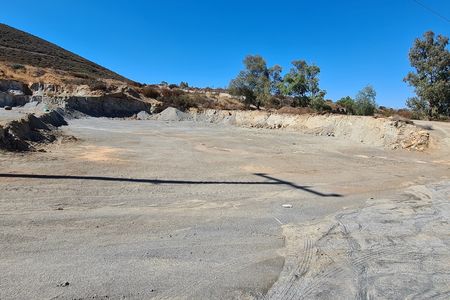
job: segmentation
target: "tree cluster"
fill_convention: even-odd
[[[239,95],[247,107],[253,105],[258,108],[262,106],[269,107],[291,106],[296,107],[309,107],[317,111],[331,111],[330,102],[325,101],[326,92],[319,85],[320,68],[303,60],[296,60],[292,62],[292,67],[283,77],[282,68],[278,65],[268,67],[266,61],[259,55],[247,56],[244,60],[245,69],[240,72],[237,77],[230,82],[229,91],[235,95]],[[410,50],[409,57],[412,66],[415,70],[409,73],[404,80],[415,89],[416,96],[408,99],[406,103],[417,118],[435,118],[450,117],[450,53],[448,49],[449,38],[429,32],[424,33],[423,38],[416,39],[413,46]],[[354,99],[348,96],[341,99],[336,103],[348,114],[365,115],[373,115],[377,110],[377,105],[375,101],[376,93],[373,87],[369,85],[358,92]]]
[[[376,98],[376,90],[370,85],[368,85],[358,92],[354,100],[349,96],[344,97],[337,101],[337,104],[344,108],[347,114],[356,115],[373,115],[377,109],[377,105],[375,100]]]
[[[292,62],[292,68],[283,77],[282,68],[278,65],[268,67],[266,61],[260,56],[257,55],[253,56],[247,56],[244,60],[245,69],[240,72],[237,77],[230,82],[229,91],[235,95],[242,96],[244,103],[248,106],[253,105],[259,108],[260,106],[271,107],[276,107],[289,105],[295,107],[308,107],[316,111],[330,111],[332,108],[325,99],[326,91],[320,88],[319,83],[320,68],[313,64],[309,64],[303,60],[296,60]],[[344,110],[347,114],[369,115],[373,115],[376,109],[376,105],[375,101],[376,93],[372,86],[367,86],[358,93],[354,99],[347,97],[341,99],[338,103]]]
[[[319,78],[320,68],[315,65],[309,65],[305,60],[297,60],[292,62],[293,67],[282,77],[282,69],[278,64],[272,67],[268,67],[266,61],[259,55],[254,56],[247,56],[244,60],[245,69],[240,72],[237,77],[230,82],[229,89],[232,94],[242,96],[244,102],[247,106],[254,105],[259,108],[261,106],[279,106],[282,104],[288,104],[292,106],[296,106],[305,107],[309,106],[317,110],[322,110],[326,109],[326,104],[324,98],[326,92],[319,87]]]

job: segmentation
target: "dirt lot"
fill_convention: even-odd
[[[450,190],[449,125],[433,124],[435,133],[444,141],[427,153],[393,151],[327,136],[302,135],[288,130],[251,129],[202,123],[98,119],[89,118],[70,121],[64,132],[80,140],[51,145],[46,153],[0,154],[0,299],[166,299],[179,298],[202,299],[225,298],[321,299],[356,298],[450,298],[449,208]]]

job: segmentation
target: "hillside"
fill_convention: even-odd
[[[0,62],[12,64],[22,65],[59,70],[67,72],[71,75],[80,78],[92,78],[113,79],[121,81],[128,81],[125,77],[81,57],[56,45],[30,34],[0,23]]]

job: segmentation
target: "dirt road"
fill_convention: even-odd
[[[15,154],[0,152],[0,299],[156,299],[273,298],[279,299],[320,298],[364,298],[449,297],[450,265],[448,225],[450,217],[450,159],[445,146],[426,154],[387,150],[325,136],[301,135],[290,131],[242,128],[201,123],[96,119],[90,118],[70,121],[64,132],[79,139],[50,146],[47,153]],[[438,133],[449,136],[445,125]]]

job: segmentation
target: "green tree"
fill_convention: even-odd
[[[255,104],[258,108],[261,104],[263,105],[269,101],[271,97],[271,89],[272,89],[270,77],[271,73],[264,59],[258,55],[253,56],[249,55],[244,60],[245,70],[241,71],[235,79],[230,82],[229,89],[232,94],[244,96],[246,105]]]
[[[319,80],[318,76],[320,72],[320,68],[314,65],[308,65],[306,61],[302,60],[292,61],[293,67],[284,77],[280,87],[281,93],[286,96],[294,97],[298,106],[308,106],[313,98],[319,99],[325,97],[325,92],[319,88]]]
[[[281,73],[282,71],[282,67],[278,65],[275,65],[269,69],[269,75],[271,91],[270,91],[272,95],[276,95],[277,96],[281,95],[281,90],[280,88],[282,84],[283,80]]]
[[[436,36],[431,30],[424,34],[422,39],[416,39],[413,46],[410,50],[409,55],[410,62],[415,71],[408,74],[404,80],[410,85],[414,87],[417,97],[407,100],[407,106],[416,112],[426,114],[431,117],[442,115],[450,116],[450,53],[447,47],[450,39],[441,35]]]
[[[328,104],[327,103],[324,98],[325,94],[326,93],[319,93],[311,98],[310,99],[309,106],[313,109],[320,112],[327,111],[331,111],[332,109],[330,105]]]
[[[430,115],[430,111],[429,103],[425,100],[421,99],[417,97],[412,97],[407,99],[406,103],[407,107],[411,109],[413,113],[413,117],[419,119],[423,119]]]
[[[179,85],[180,88],[183,89],[189,88],[189,84],[186,82],[182,81]]]
[[[375,103],[376,96],[376,92],[374,88],[370,85],[368,85],[358,92],[358,93],[355,98],[354,110],[357,115],[373,115],[375,111],[376,107],[376,101]]]
[[[341,106],[346,109],[347,114],[355,114],[354,108],[355,106],[355,102],[350,96],[346,96],[337,101],[337,104]]]

